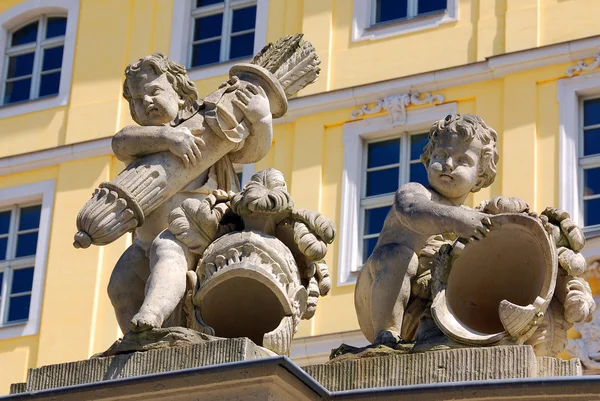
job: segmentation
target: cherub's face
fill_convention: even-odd
[[[143,126],[157,126],[166,124],[175,119],[178,113],[180,107],[184,102],[177,94],[168,80],[165,74],[156,74],[151,67],[142,67],[141,71],[134,77],[131,77],[128,81],[128,87],[132,97],[131,101],[138,123]]]
[[[438,142],[433,150],[430,162],[427,170],[429,183],[439,193],[449,199],[456,199],[462,202],[467,195],[479,184],[483,178],[479,174],[479,162],[483,147],[482,143],[476,138],[471,141],[461,141],[456,134],[450,134],[444,133],[438,138]]]

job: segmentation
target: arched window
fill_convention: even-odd
[[[9,32],[6,48],[2,92],[2,104],[6,105],[59,94],[62,63],[67,22],[67,17],[59,15],[43,15]]]

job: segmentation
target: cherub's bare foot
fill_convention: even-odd
[[[393,348],[401,341],[401,337],[397,332],[390,330],[382,330],[377,336],[373,344],[374,345],[384,345]]]
[[[158,315],[151,311],[141,309],[131,320],[130,323],[130,327],[131,331],[135,332],[139,332],[152,329],[161,327],[164,319]]]

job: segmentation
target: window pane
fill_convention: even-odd
[[[595,129],[584,130],[584,156],[596,154],[600,154],[600,127]]]
[[[16,31],[12,34],[11,46],[15,46],[28,43],[35,42],[37,39],[38,21],[36,21]]]
[[[34,233],[22,234],[18,235],[17,242],[17,248],[15,257],[21,257],[26,256],[35,255],[37,246],[38,232],[32,232]]]
[[[418,0],[418,14],[422,14],[430,12],[445,10],[447,7],[447,0]]]
[[[410,165],[410,173],[409,182],[415,182],[419,183],[423,185],[427,185],[428,183],[427,172],[423,164],[419,162]]]
[[[41,97],[46,96],[58,94],[60,85],[60,81],[61,73],[60,71],[54,73],[42,75],[41,80],[39,96]]]
[[[0,298],[3,294],[1,292],[2,291],[3,275],[5,273],[1,272],[0,271]]]
[[[36,206],[25,207],[20,209],[19,231],[38,228],[40,219],[41,209],[41,205],[34,205]]]
[[[8,239],[9,238],[0,238],[0,260],[6,260],[7,245]]]
[[[584,170],[584,196],[588,196],[600,194],[600,168],[595,168],[593,169],[588,169]]]
[[[0,235],[5,234],[9,232],[10,223],[11,215],[11,211],[10,210],[6,211],[0,212]]]
[[[193,50],[192,59],[191,65],[192,67],[205,65],[219,62],[220,56],[220,46],[221,40],[216,40],[218,41],[209,42],[196,45],[193,46]]]
[[[598,124],[600,124],[600,98],[592,99],[584,101],[584,126],[588,126]]]
[[[33,69],[34,57],[34,53],[28,53],[26,54],[10,57],[9,60],[8,73],[7,78],[14,78],[18,77],[32,74]]]
[[[30,302],[31,296],[29,295],[25,295],[21,296],[10,298],[9,305],[8,322],[12,322],[24,320],[27,320],[29,315]]]
[[[28,100],[30,96],[31,82],[31,77],[26,79],[10,82],[6,84],[4,100],[4,104],[7,104],[22,101]]]
[[[400,155],[400,138],[368,144],[367,166],[368,168],[388,165],[391,164],[399,163]]]
[[[394,193],[398,189],[399,179],[399,168],[389,168],[391,169],[380,170],[367,173],[367,187],[366,196],[371,196],[389,193]]]
[[[48,18],[47,25],[46,38],[51,38],[65,35],[66,30],[67,18],[61,17],[52,17]]]
[[[232,27],[232,33],[255,28],[256,12],[256,6],[255,6],[245,8],[233,10]]]
[[[362,263],[364,264],[372,253],[374,249],[378,239],[376,236],[376,238],[372,238],[363,240],[363,251],[362,249],[363,254]]]
[[[229,59],[233,59],[247,56],[251,56],[253,54],[254,40],[254,32],[250,33],[231,37],[231,41]]]
[[[365,235],[372,234],[376,234],[380,233],[384,222],[392,206],[386,206],[377,208],[365,210],[364,233]]]
[[[376,18],[375,22],[378,23],[398,19],[406,18],[408,9],[407,0],[377,0],[376,7]]]
[[[30,292],[32,288],[32,285],[34,269],[33,267],[29,268],[19,269],[13,271],[13,276],[11,289],[10,293],[15,294],[25,292]]]
[[[45,71],[54,69],[61,68],[62,61],[63,55],[63,46],[53,47],[55,48],[44,49],[44,53],[42,71]]]
[[[221,3],[224,1],[222,0],[197,0],[196,3],[196,7],[200,7],[214,4]]]
[[[240,173],[236,173],[238,180],[241,186],[242,182],[243,172],[238,172]]]
[[[423,152],[424,148],[428,141],[428,134],[421,134],[417,135],[413,135],[410,137],[411,147],[411,153],[410,160],[419,160],[420,156]]]
[[[584,201],[584,226],[588,226],[600,224],[600,198],[596,199]]]
[[[195,19],[194,36],[193,41],[199,40],[206,39],[214,37],[221,36],[223,13]]]

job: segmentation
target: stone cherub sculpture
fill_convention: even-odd
[[[572,324],[588,319],[595,308],[589,285],[580,276],[585,268],[585,261],[578,251],[583,247],[584,237],[565,211],[549,208],[538,217],[521,199],[500,197],[484,202],[474,210],[462,205],[468,194],[491,184],[496,176],[498,134],[479,117],[470,115],[451,115],[433,124],[421,159],[427,169],[429,186],[409,182],[398,190],[374,251],[361,270],[355,293],[355,305],[361,329],[371,343],[399,347],[404,343],[416,342],[414,350],[448,347],[503,344],[531,344],[538,355],[557,355],[566,345],[566,331]]]
[[[127,126],[113,137],[113,150],[119,159],[130,164],[113,181],[102,183],[78,215],[74,246],[86,248],[91,244],[100,245],[108,244],[127,232],[135,230],[135,241],[120,258],[112,274],[108,290],[120,327],[124,333],[179,325],[181,318],[180,308],[186,288],[186,272],[195,268],[200,257],[167,230],[169,214],[187,199],[202,200],[215,190],[237,191],[239,186],[232,163],[248,163],[260,160],[270,149],[272,138],[272,119],[283,116],[287,109],[287,99],[317,79],[319,60],[312,46],[299,35],[286,36],[274,44],[269,44],[253,59],[252,64],[238,64],[230,69],[230,79],[203,100],[199,100],[194,83],[188,78],[184,67],[169,60],[163,54],[155,54],[141,59],[127,67],[123,95],[129,102],[132,118],[141,126]]]

